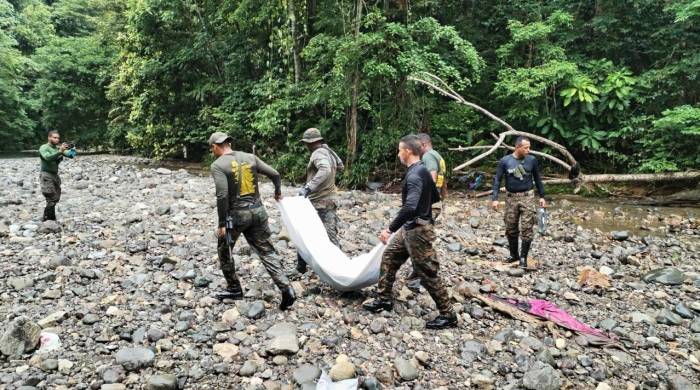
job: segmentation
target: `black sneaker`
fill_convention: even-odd
[[[229,299],[234,300],[242,299],[243,297],[243,291],[240,289],[229,289],[227,288],[222,291],[215,294],[215,298],[219,300]]]
[[[441,314],[433,320],[426,322],[426,329],[442,329],[456,326],[458,321],[457,322],[457,317],[454,313],[450,315],[443,315]]]
[[[377,313],[383,311],[391,311],[393,308],[393,302],[390,300],[384,300],[379,298],[375,298],[375,299],[363,305],[363,308],[371,312]]]
[[[279,308],[283,311],[287,310],[290,306],[291,307],[296,299],[296,295],[294,289],[290,286],[289,286],[282,290],[282,299]]]

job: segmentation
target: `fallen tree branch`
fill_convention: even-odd
[[[543,183],[548,184],[569,184],[592,183],[609,183],[648,182],[659,182],[685,180],[700,180],[700,171],[689,171],[687,172],[675,172],[667,173],[645,174],[600,174],[582,175],[574,179],[561,178],[544,180]]]
[[[453,171],[457,172],[466,167],[480,160],[494,152],[508,135],[521,136],[546,144],[557,150],[569,160],[569,171],[573,166],[577,166],[576,160],[566,148],[561,145],[546,138],[529,133],[516,130],[509,124],[500,118],[484,108],[466,100],[449,86],[448,84],[437,76],[427,72],[420,72],[421,77],[413,76],[409,76],[408,79],[425,85],[460,103],[471,107],[497,122],[508,130],[500,134],[496,143],[489,150],[454,168]]]
[[[571,166],[565,162],[555,157],[545,153],[532,150],[530,150],[530,153],[536,156],[539,156],[550,160],[564,167],[567,171],[571,171]],[[483,146],[460,147],[454,148],[450,148],[447,150],[456,151],[464,151],[482,149],[487,149],[492,147],[489,145],[481,145]],[[511,150],[515,150],[515,148],[508,145],[503,144],[498,147],[504,149]]]

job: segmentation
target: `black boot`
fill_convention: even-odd
[[[294,302],[296,299],[296,295],[294,289],[290,286],[287,287],[282,289],[282,299],[280,305],[280,310],[286,311],[290,306],[291,307]]]
[[[375,299],[363,305],[363,308],[371,312],[377,313],[385,310],[390,312],[393,308],[393,303],[391,300],[387,300],[380,298],[375,298]]]
[[[215,297],[220,300],[229,299],[235,300],[242,299],[244,295],[244,293],[239,281],[237,278],[231,279],[232,278],[227,278],[228,287],[220,292],[216,293]]]
[[[457,317],[455,313],[448,314],[450,315],[445,315],[441,314],[433,320],[426,322],[426,329],[442,329],[450,327],[453,327],[457,325]]]
[[[43,219],[44,221],[49,220],[56,220],[55,207],[56,206],[46,206],[44,210],[44,214]]]
[[[518,260],[519,259],[518,248],[518,236],[516,235],[507,235],[508,243],[510,254],[506,261],[508,263],[514,262]]]
[[[303,258],[298,254],[297,257],[297,262],[296,269],[300,274],[304,274],[307,270],[307,265]]]
[[[521,255],[519,261],[519,266],[523,268],[527,268],[527,264],[528,254],[532,241],[527,241],[523,240],[522,243],[521,251]]]

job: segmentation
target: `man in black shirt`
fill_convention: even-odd
[[[438,275],[439,263],[432,247],[435,236],[431,205],[439,200],[439,195],[431,176],[421,161],[421,143],[415,135],[402,137],[398,147],[398,156],[402,164],[408,167],[402,189],[402,207],[390,225],[380,233],[379,239],[388,246],[383,254],[378,285],[378,297],[362,306],[367,310],[377,312],[393,309],[392,290],[397,272],[403,263],[410,257],[423,285],[436,303],[440,313],[435,319],[426,323],[426,327],[432,329],[440,329],[457,325],[457,318],[447,291]]]
[[[544,188],[540,177],[537,159],[529,154],[530,150],[530,141],[524,137],[517,137],[514,152],[504,157],[499,161],[494,182],[492,198],[492,206],[494,210],[498,209],[498,196],[501,178],[505,177],[506,198],[505,205],[506,209],[504,218],[510,254],[508,262],[519,261],[521,267],[526,268],[528,253],[534,236],[533,231],[536,213],[533,197],[533,186],[536,186],[539,197],[539,207],[546,207]],[[518,251],[518,237],[519,233],[522,239],[522,245],[520,255]]]

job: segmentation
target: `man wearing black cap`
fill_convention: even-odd
[[[338,237],[338,224],[339,220],[336,213],[337,206],[335,200],[337,189],[335,181],[336,174],[344,169],[344,165],[339,157],[324,141],[319,130],[315,128],[309,128],[303,134],[301,142],[305,143],[311,154],[307,169],[306,183],[299,192],[300,196],[308,197],[318,214],[326,230],[331,242],[340,248]],[[297,264],[297,271],[304,273],[307,268],[306,262],[298,255]]]
[[[275,188],[275,200],[281,200],[281,178],[277,171],[252,154],[231,150],[232,137],[220,132],[214,132],[209,139],[210,150],[218,159],[210,166],[216,189],[218,220],[217,230],[218,242],[218,252],[221,268],[227,283],[227,289],[217,296],[221,299],[239,299],[243,297],[243,291],[235,272],[235,267],[226,238],[226,219],[231,216],[233,223],[231,247],[242,233],[245,237],[248,243],[259,255],[266,269],[282,293],[280,309],[285,310],[291,306],[296,298],[294,291],[283,271],[280,258],[270,240],[271,233],[268,222],[268,216],[260,198],[258,187],[257,174],[262,173],[272,180]]]

